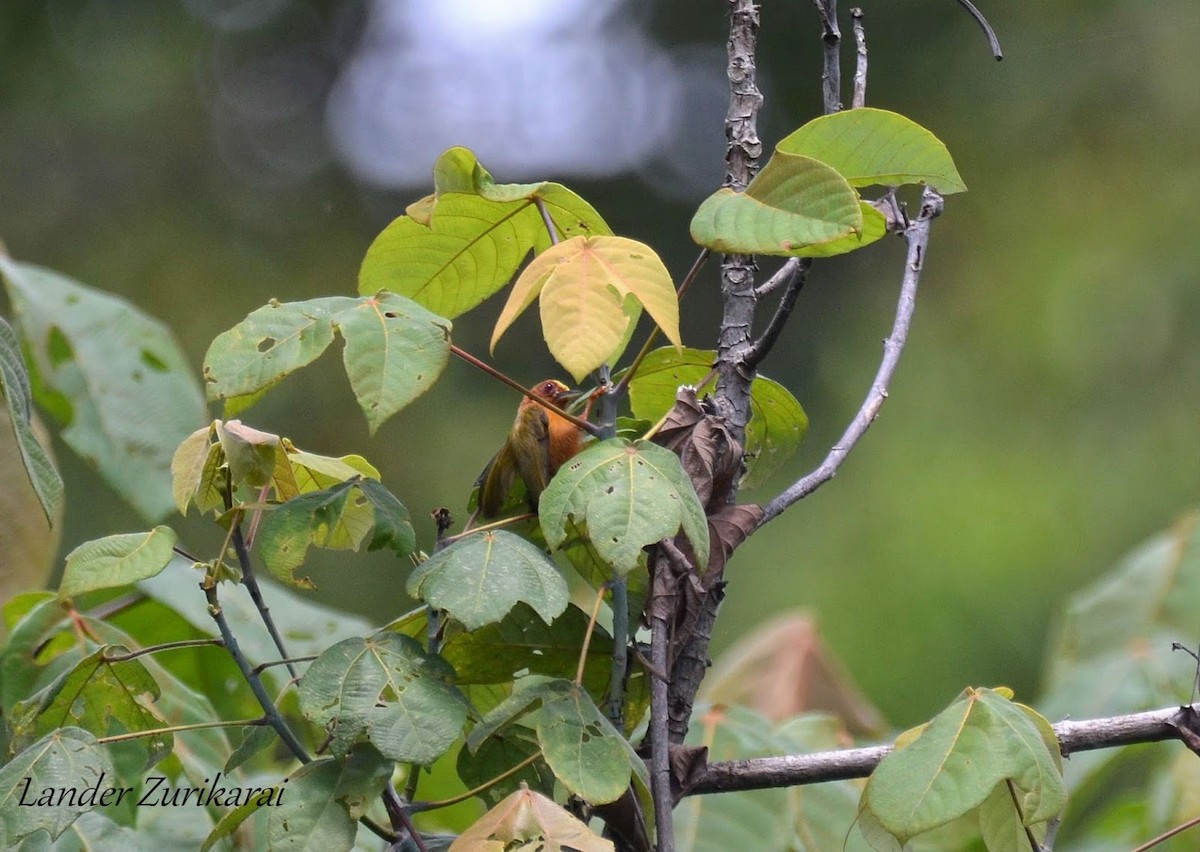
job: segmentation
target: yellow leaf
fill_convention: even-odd
[[[543,333],[552,354],[577,380],[620,355],[643,306],[675,347],[681,347],[677,296],[669,273],[654,251],[640,242],[618,236],[573,237],[550,248],[534,259],[519,277],[498,320],[491,341],[493,352],[497,341],[521,313],[540,295]]]

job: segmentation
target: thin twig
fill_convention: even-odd
[[[531,390],[452,343],[450,349],[456,356],[514,389],[594,436],[599,437],[599,431],[598,427],[584,419],[578,417],[539,397]]]
[[[1024,830],[1028,844],[1030,844],[1031,852],[1042,852],[1041,846],[1033,832],[1032,828],[1025,823],[1025,817],[1021,809],[1020,801],[1014,784],[1011,779],[1006,778],[1005,782],[1018,819],[1018,822]]]
[[[98,744],[108,744],[132,740],[138,738],[206,729],[232,727],[262,726],[267,724],[266,717],[259,717],[254,719],[227,721],[216,721],[186,724],[155,729],[148,729],[101,737],[94,740]]]
[[[789,258],[771,277],[761,284],[755,287],[755,297],[760,298],[789,283],[795,274],[801,258]]]
[[[1194,818],[1165,832],[1141,845],[1132,850],[1132,852],[1145,852],[1173,837],[1200,824],[1200,815]]]
[[[777,304],[775,313],[762,333],[753,343],[743,356],[743,362],[747,367],[756,368],[768,354],[777,340],[792,312],[802,289],[806,281],[808,272],[812,264],[811,258],[794,258],[784,265],[783,269],[790,269],[791,275],[787,288]]]
[[[241,516],[234,517],[233,538],[233,550],[238,556],[238,563],[241,567],[241,584],[246,587],[258,613],[258,617],[265,627],[281,659],[288,660],[292,658],[276,624],[270,608],[263,597],[263,590],[258,583],[258,577],[254,576],[254,567],[250,559],[250,548],[246,547],[246,538],[241,532]],[[291,662],[287,662],[288,672],[293,679],[299,678],[300,674]],[[232,504],[232,493],[229,493],[229,503]]]
[[[216,583],[210,579],[202,585],[207,599],[210,616],[214,619],[226,649],[233,659],[265,714],[267,723],[275,730],[285,745],[301,763],[308,763],[312,759],[293,731],[281,715],[258,675],[253,669],[245,655],[241,652],[240,647],[229,626],[219,601]]]
[[[148,646],[125,653],[117,654],[106,654],[102,660],[107,663],[113,663],[131,660],[144,655],[156,653],[161,651],[192,647],[211,646],[223,646],[222,640],[215,638],[184,640]]]
[[[866,90],[868,66],[868,56],[866,42],[863,9],[854,6],[851,10],[852,24],[856,48],[856,63],[853,84],[852,107],[856,109],[864,107],[866,102]]]
[[[312,662],[320,656],[315,654],[313,655],[307,655],[265,662],[260,664],[255,667],[255,672],[260,673],[268,668],[291,663]]]
[[[581,650],[574,682],[577,686],[582,684],[590,644],[596,625],[606,586],[602,584],[598,590],[586,630]]]
[[[823,100],[825,114],[832,114],[841,110],[840,46],[841,35],[837,19],[837,0],[813,0],[821,19],[824,50],[822,78]]]
[[[495,777],[467,791],[445,799],[427,802],[415,802],[412,806],[413,811],[419,813],[454,805],[479,795],[499,783],[527,768],[543,756],[540,748],[537,752]]]
[[[818,467],[794,483],[765,506],[759,527],[773,519],[799,500],[807,496],[835,476],[842,463],[876,418],[888,395],[888,388],[902,354],[915,309],[915,300],[929,237],[931,222],[941,211],[941,197],[928,187],[924,192],[922,212],[905,233],[908,251],[896,314],[890,335],[884,342],[884,354],[874,380],[863,403],[841,437]]]
[[[705,766],[694,786],[689,788],[687,795],[787,787],[867,777],[893,748],[889,745],[806,754],[717,762]],[[1179,729],[1171,724],[1180,712],[1180,708],[1172,707],[1153,711],[1081,721],[1067,720],[1052,725],[1062,755],[1126,745],[1180,739]]]
[[[540,196],[535,196],[534,201],[540,213],[544,223],[550,240],[553,245],[558,245],[560,241],[559,235],[556,227],[543,200]]]
[[[973,4],[970,0],[958,0],[959,4],[964,7],[975,20],[984,32],[987,39],[994,58],[998,61],[1003,59],[1001,48],[998,38],[986,18]]]

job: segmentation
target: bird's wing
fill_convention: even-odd
[[[499,515],[512,488],[516,471],[516,465],[510,443],[506,442],[499,452],[495,455],[481,474],[477,482],[480,486],[479,505],[480,511],[485,518],[493,518]]]
[[[529,432],[527,438],[537,450],[533,452],[518,453],[516,459],[519,472],[526,487],[531,510],[536,511],[537,501],[549,482],[550,478],[549,429],[547,411],[538,405],[535,410],[530,410],[526,415],[524,426]]]

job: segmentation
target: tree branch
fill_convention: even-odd
[[[867,777],[893,748],[889,745],[800,755],[717,762],[708,765],[686,795],[693,795],[785,787]],[[1082,721],[1062,721],[1053,726],[1063,757],[1077,752],[1182,738],[1179,727],[1181,714],[1190,708],[1167,708],[1153,711]]]
[[[995,59],[999,61],[1003,59],[1001,48],[997,37],[994,31],[984,15],[976,8],[970,0],[958,0],[959,4],[971,15],[983,31],[988,41],[991,50]]]
[[[760,336],[747,350],[743,357],[743,363],[750,368],[756,368],[771,350],[787,322],[794,308],[800,293],[806,281],[808,272],[812,264],[811,258],[791,258],[759,291],[772,284],[775,278],[782,274],[788,275],[787,287],[776,307],[776,311]]]
[[[894,374],[904,347],[915,309],[915,298],[922,269],[932,221],[942,211],[942,197],[931,189],[925,188],[921,213],[904,232],[908,251],[897,309],[891,332],[884,342],[884,354],[874,380],[863,403],[843,434],[818,467],[800,479],[764,506],[764,513],[758,527],[763,525],[834,477],[843,462],[877,416],[888,395],[888,387]]]
[[[855,6],[851,11],[852,24],[856,48],[856,65],[853,83],[852,108],[861,108],[865,106],[868,63],[863,10]]]
[[[822,79],[824,114],[832,114],[841,110],[840,46],[841,37],[837,19],[837,0],[813,0],[821,19],[822,27],[822,40],[824,48]]]

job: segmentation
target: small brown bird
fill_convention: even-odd
[[[524,483],[530,509],[535,511],[541,494],[560,466],[580,451],[583,435],[582,428],[526,396],[521,402],[511,430],[503,446],[480,476],[479,512],[483,518],[493,518],[499,515],[518,475]],[[562,408],[581,394],[556,380],[544,380],[532,389],[537,397]]]

